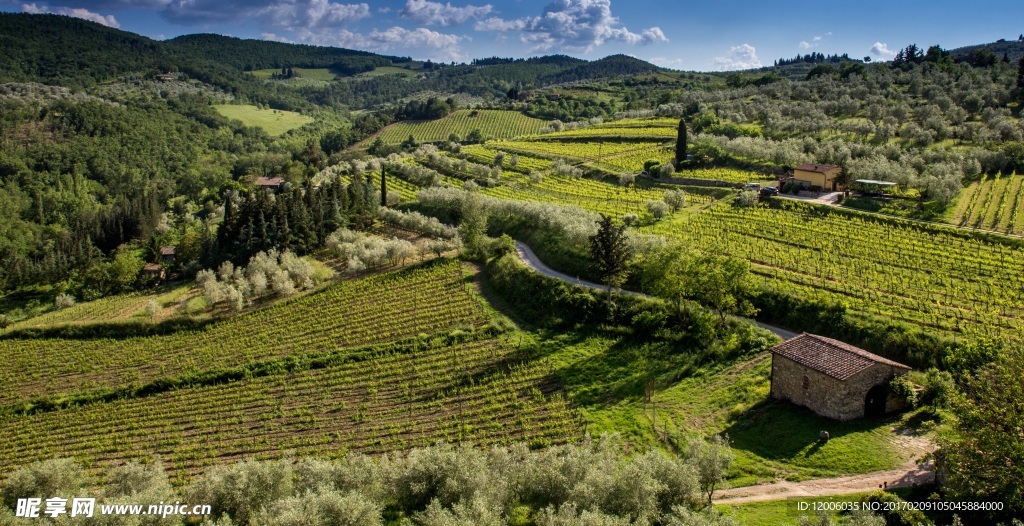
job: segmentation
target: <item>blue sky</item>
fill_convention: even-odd
[[[351,48],[444,61],[467,61],[474,57],[499,56],[521,57],[560,53],[591,59],[621,52],[676,69],[712,71],[772,65],[773,59],[811,52],[842,53],[884,61],[910,42],[924,46],[939,44],[946,48],[1015,38],[1024,31],[1024,1],[961,2],[867,1],[844,3],[814,1],[751,2],[612,0],[521,0],[505,1],[461,0],[438,2],[428,0],[91,0],[0,0],[0,10],[73,15],[159,39],[200,32]]]

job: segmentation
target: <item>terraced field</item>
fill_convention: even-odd
[[[180,286],[168,291],[149,294],[137,293],[106,297],[94,301],[79,303],[71,307],[57,311],[52,311],[11,325],[6,332],[22,329],[93,323],[112,323],[136,320],[150,320],[150,316],[145,313],[148,303],[155,302],[162,308],[154,318],[161,319],[181,313],[180,302],[190,297],[191,286]]]
[[[8,366],[0,369],[0,407],[43,396],[136,384],[256,361],[384,342],[463,327],[482,326],[488,321],[482,306],[467,292],[460,265],[453,262],[428,265],[337,284],[323,291],[211,325],[203,330],[170,335],[116,339],[0,339],[0,355]]]
[[[979,182],[973,183],[963,190],[950,217],[950,222],[956,225],[1020,235],[1024,234],[1024,175],[1002,175],[990,176],[985,174]]]
[[[437,440],[470,440],[480,445],[525,441],[539,446],[579,438],[581,423],[546,378],[550,371],[542,362],[522,362],[517,356],[516,343],[499,337],[451,345],[421,342],[383,352],[357,351],[343,356],[327,367],[290,374],[279,374],[219,385],[179,390],[150,396],[33,415],[0,417],[0,470],[39,459],[68,455],[98,470],[129,459],[150,460],[158,455],[179,481],[211,464],[247,458],[278,458],[292,453],[301,456],[340,457],[350,451],[380,453],[430,444]]]
[[[518,112],[502,110],[458,110],[445,117],[429,121],[408,121],[396,123],[384,129],[379,136],[383,142],[393,144],[402,142],[411,135],[419,142],[446,142],[451,134],[455,133],[464,138],[473,130],[479,130],[485,137],[508,138],[538,133],[541,127],[547,125],[544,121],[530,117]]]
[[[560,204],[571,204],[594,212],[607,214],[617,217],[627,214],[635,214],[641,216],[647,213],[646,202],[661,200],[667,187],[650,188],[638,187],[625,188],[616,184],[583,178],[573,178],[556,174],[551,174],[534,183],[525,178],[517,178],[511,184],[490,188],[480,189],[483,194],[498,198],[521,200]],[[688,193],[687,198],[687,206],[707,205],[711,198],[698,194]]]
[[[628,154],[651,151],[661,147],[660,143],[645,142],[577,142],[535,141],[501,141],[487,144],[493,148],[505,151],[550,158],[562,158],[586,161],[595,161]]]

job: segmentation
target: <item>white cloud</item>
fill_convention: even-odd
[[[105,16],[82,8],[59,7],[52,11],[45,5],[39,5],[34,4],[22,4],[22,12],[33,14],[51,13],[83,19],[95,22],[109,27],[118,28],[121,26],[114,16],[110,15]]]
[[[821,36],[814,36],[812,40],[815,42],[817,42],[821,41],[823,37]]]
[[[267,25],[276,26],[293,31],[305,29],[309,30],[324,27],[337,27],[370,16],[370,10],[368,4],[364,3],[356,4],[342,4],[331,2],[327,0],[301,0],[296,2],[281,2],[267,6],[257,11],[255,15],[262,18]]]
[[[750,45],[745,43],[738,46],[734,46],[730,48],[730,52],[728,57],[716,57],[714,61],[720,71],[725,71],[761,68],[762,64],[756,55],[756,49]]]
[[[607,41],[616,41],[634,45],[644,45],[668,40],[659,27],[652,27],[635,34],[619,24],[619,20],[611,14],[611,0],[554,0],[545,7],[541,16],[506,20],[494,17],[479,22],[474,26],[477,31],[521,32],[520,40],[533,46],[533,51],[545,51],[554,48],[589,51]]]
[[[801,41],[799,45],[800,48],[804,50],[808,50],[813,47],[815,47],[806,41]]]
[[[397,26],[381,31],[375,29],[368,33],[355,32],[343,29],[338,31],[305,34],[301,39],[307,43],[319,45],[335,46],[380,52],[403,52],[419,58],[446,61],[460,61],[464,59],[458,42],[470,39],[465,36],[442,33],[425,28],[409,29]]]
[[[472,19],[479,19],[493,11],[493,6],[489,4],[480,6],[468,5],[461,7],[455,7],[449,3],[443,4],[426,0],[408,0],[399,16],[413,20],[421,24],[447,26],[460,24]]]
[[[368,3],[348,4],[339,3],[328,0],[172,0],[161,12],[161,16],[173,22],[184,24],[201,24],[248,19],[257,19],[266,28],[280,28],[292,31],[303,29],[310,30],[321,28],[340,27],[357,20],[370,16],[370,9]]]
[[[292,41],[282,36],[276,35],[278,34],[268,32],[260,33],[260,38],[264,40],[286,43],[292,43]]]
[[[682,58],[651,57],[648,61],[656,65],[667,68],[679,70],[683,69],[685,65],[685,60]]]
[[[893,58],[896,54],[896,52],[889,49],[886,43],[882,43],[877,41],[870,49],[870,54],[876,57]]]

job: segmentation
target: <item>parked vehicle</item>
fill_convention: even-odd
[[[759,192],[762,197],[771,197],[778,196],[779,192],[778,188],[774,187],[764,187]]]

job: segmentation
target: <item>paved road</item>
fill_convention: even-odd
[[[573,277],[550,268],[539,259],[529,246],[520,241],[516,241],[516,250],[519,257],[527,266],[547,276],[582,287],[603,291],[607,290],[606,286]],[[797,333],[755,321],[749,319],[757,326],[774,333],[784,340],[795,337]],[[651,298],[651,296],[633,291],[621,290],[622,294],[633,296]]]

